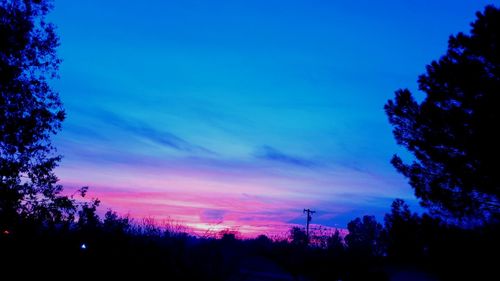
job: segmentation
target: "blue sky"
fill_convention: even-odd
[[[425,71],[425,65],[445,53],[449,34],[468,30],[476,12],[492,1],[156,1],[57,1],[50,18],[58,27],[61,43],[59,54],[63,61],[59,79],[53,83],[64,102],[68,117],[54,143],[64,158],[57,172],[68,189],[89,184],[91,191],[102,199],[103,205],[137,217],[150,216],[177,220],[196,229],[221,227],[235,228],[244,233],[267,232],[305,221],[302,208],[318,209],[314,222],[324,225],[344,227],[350,219],[363,214],[376,214],[380,219],[394,197],[405,198],[415,209],[417,204],[410,187],[388,162],[394,153],[404,153],[395,143],[382,106],[398,88],[409,88],[416,93],[418,75]]]

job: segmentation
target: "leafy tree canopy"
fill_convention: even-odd
[[[381,238],[383,230],[383,226],[377,222],[374,216],[365,215],[362,219],[358,217],[348,223],[348,228],[349,234],[344,238],[349,248],[352,252],[366,256],[381,256],[384,250],[381,242]]]
[[[65,116],[58,94],[49,86],[49,80],[56,77],[60,62],[55,51],[59,43],[53,24],[46,22],[45,17],[51,9],[51,0],[0,0],[0,223],[10,224],[18,215],[27,214],[41,220],[57,220],[64,219],[66,211],[74,214],[74,208],[70,199],[58,195],[62,189],[53,171],[60,159],[50,141],[50,137],[60,129]]]
[[[488,5],[482,13],[478,12],[469,35],[462,33],[450,37],[447,52],[443,57],[427,66],[426,73],[418,78],[419,90],[425,93],[425,99],[418,103],[408,89],[401,89],[397,91],[394,99],[387,102],[385,110],[394,128],[393,132],[397,142],[413,154],[414,158],[412,163],[404,162],[397,154],[392,158],[392,163],[400,173],[407,177],[422,205],[433,213],[460,223],[474,224],[498,220],[500,211],[500,174],[498,170],[500,155],[500,9]]]

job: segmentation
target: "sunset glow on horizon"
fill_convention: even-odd
[[[417,93],[417,76],[424,72],[426,64],[443,54],[450,34],[469,29],[467,25],[488,1],[433,1],[429,3],[414,1],[392,1],[383,7],[371,1],[282,1],[163,1],[133,2],[93,1],[56,1],[50,20],[57,25],[61,41],[59,56],[63,59],[59,80],[53,82],[62,99],[67,115],[62,130],[53,140],[63,159],[55,172],[70,195],[81,186],[90,186],[89,197],[97,197],[102,201],[101,212],[109,208],[138,221],[145,218],[182,225],[198,235],[228,230],[237,232],[243,237],[283,235],[292,226],[305,224],[304,208],[314,209],[313,227],[343,228],[355,217],[372,213],[381,221],[395,198],[402,198],[416,211],[420,210],[412,189],[388,162],[394,153],[408,156],[394,141],[383,107],[398,88],[407,87]]]

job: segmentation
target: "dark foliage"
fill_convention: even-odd
[[[308,238],[306,232],[303,228],[297,227],[292,227],[290,230],[290,239],[292,243],[293,244],[299,246],[307,246],[308,242]]]
[[[157,227],[149,219],[137,224],[111,211],[107,212],[102,220],[96,214],[95,201],[88,202],[83,218],[66,227],[55,228],[29,221],[22,223],[15,233],[0,233],[0,241],[2,274],[15,274],[19,268],[29,268],[26,274],[34,273],[38,278],[62,279],[74,275],[91,278],[110,275],[116,278],[129,278],[133,276],[152,278],[162,274],[170,280],[370,280],[387,280],[394,275],[410,276],[423,273],[441,280],[460,280],[467,279],[482,280],[495,273],[495,263],[499,260],[493,257],[500,249],[497,239],[500,229],[491,226],[473,230],[449,225],[438,219],[425,215],[421,216],[411,213],[402,200],[396,200],[391,211],[386,217],[385,229],[370,216],[355,219],[350,224],[351,233],[345,237],[345,245],[339,231],[330,236],[328,246],[324,248],[285,240],[272,240],[262,235],[255,239],[238,240],[232,232],[221,232],[220,239],[195,237],[185,233],[171,231]],[[46,270],[57,264],[57,277]],[[290,233],[304,231],[300,229]]]
[[[327,238],[327,249],[336,255],[341,255],[345,252],[346,248],[346,246],[338,230],[336,230],[333,235]]]
[[[381,224],[377,222],[374,216],[365,216],[361,219],[357,218],[352,221],[348,223],[348,228],[349,234],[345,238],[347,244],[349,248],[352,252],[361,256],[381,256],[384,251],[383,246],[381,243],[381,237],[383,228]]]
[[[55,49],[59,43],[52,24],[46,22],[45,17],[50,8],[50,1],[41,0],[35,1],[12,1],[2,0],[0,7],[0,223],[2,228],[11,227],[22,217],[56,223],[71,220],[75,211],[71,199],[60,195],[62,187],[57,184],[58,179],[53,171],[60,159],[50,141],[50,136],[58,131],[65,116],[58,95],[50,87],[48,81],[57,76],[57,71],[60,61],[57,57]]]
[[[391,206],[391,212],[385,215],[385,241],[388,255],[396,258],[400,260],[412,259],[422,256],[425,247],[422,240],[420,227],[421,221],[420,217],[416,214],[411,212],[408,205],[402,199],[395,199]]]
[[[500,48],[500,10],[492,6],[487,6],[483,13],[478,12],[476,21],[472,23],[471,35],[461,33],[450,37],[447,54],[427,66],[427,72],[418,78],[419,89],[425,93],[425,99],[419,104],[407,89],[397,90],[394,100],[389,100],[385,107],[390,122],[394,127],[394,135],[396,140],[414,155],[414,162],[405,164],[399,156],[394,156],[392,163],[396,169],[408,178],[423,206],[429,208],[431,212],[469,225],[498,220],[500,211],[500,173],[498,173],[498,162],[500,158],[500,136],[498,124],[500,124]]]

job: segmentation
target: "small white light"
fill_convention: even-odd
[[[87,248],[85,243],[84,242],[81,246],[81,249],[85,250]]]

